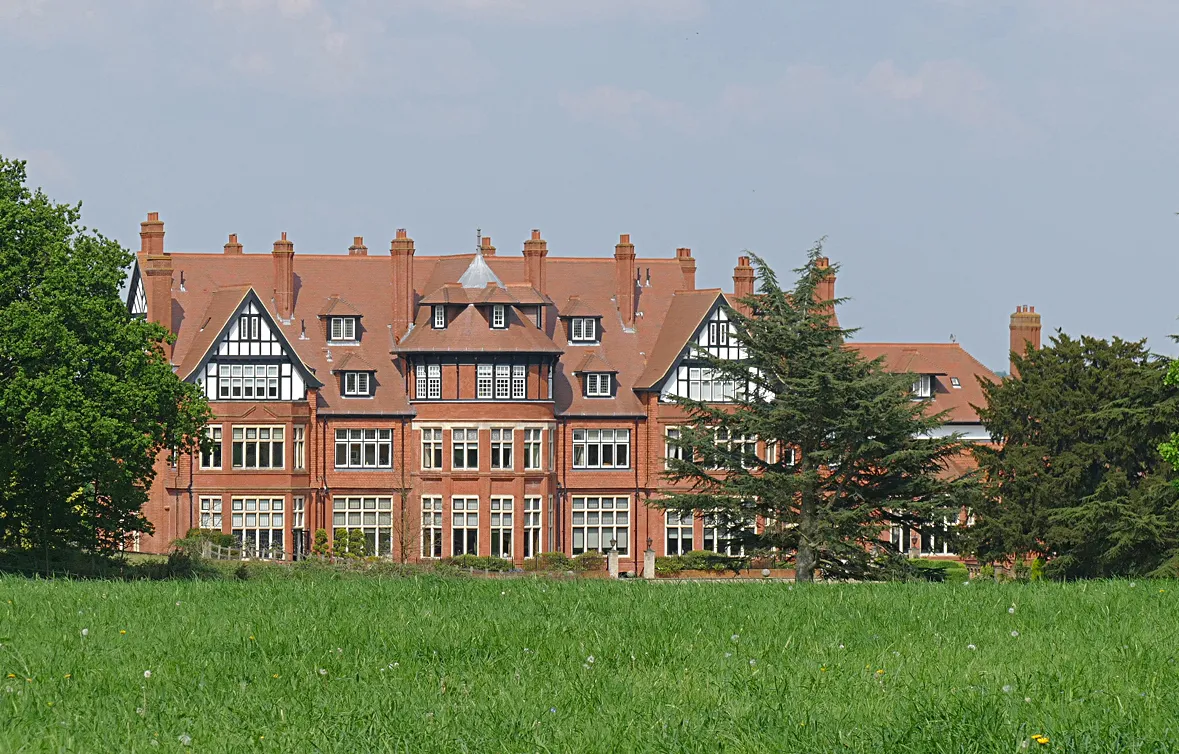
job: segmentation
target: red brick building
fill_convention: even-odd
[[[297,254],[284,233],[267,253],[246,253],[234,235],[219,253],[170,253],[164,250],[164,225],[153,212],[141,226],[142,247],[132,274],[127,305],[177,334],[171,357],[180,378],[202,385],[214,411],[215,452],[162,464],[146,512],[157,533],[140,541],[142,550],[159,552],[192,527],[215,528],[237,536],[249,547],[298,555],[307,550],[314,530],[361,529],[372,552],[409,561],[465,553],[504,555],[518,564],[540,552],[619,548],[622,570],[637,570],[649,540],[658,554],[728,547],[727,533],[703,516],[684,521],[647,503],[663,490],[667,438],[685,418],[669,397],[676,393],[721,401],[734,389],[691,360],[693,346],[736,358],[741,353],[726,324],[730,299],[753,291],[753,269],[743,256],[734,270],[732,292],[697,288],[692,251],[681,247],[670,257],[639,258],[626,234],[610,256],[583,258],[552,256],[539,230],[523,243],[523,254],[500,255],[485,236],[478,254],[420,255],[404,230],[398,230],[387,254],[371,254],[359,236],[343,254]],[[964,431],[972,440],[989,440],[970,404],[982,401],[976,377],[996,378],[956,343],[940,344],[855,344],[869,356],[883,355],[891,367],[921,375],[915,391],[936,410],[950,409],[948,431]],[[1032,337],[1021,319],[1019,337]],[[927,551],[941,551],[929,537]]]

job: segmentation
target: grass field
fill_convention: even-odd
[[[685,751],[864,752],[1179,751],[1179,592],[1169,583],[789,585],[781,583],[656,584],[579,581],[335,577],[318,575],[233,582],[72,582],[0,577],[0,707],[0,751],[425,751],[476,752]]]

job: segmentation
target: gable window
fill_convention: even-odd
[[[357,468],[392,468],[392,429],[337,429],[335,433],[335,465],[336,469]]]
[[[585,393],[587,397],[610,397],[611,393],[611,374],[605,372],[601,373],[587,373],[585,376]]]
[[[573,429],[573,468],[578,469],[609,468],[629,468],[630,431],[626,429]]]
[[[570,340],[573,342],[595,342],[598,340],[596,319],[591,317],[573,317],[570,321]]]
[[[330,340],[336,342],[341,342],[356,341],[356,317],[332,317],[330,320]]]
[[[279,398],[279,364],[232,364],[221,366],[218,382],[218,400],[262,400]]]
[[[371,373],[364,371],[350,371],[344,373],[344,396],[367,397],[371,395]]]
[[[239,320],[238,340],[260,340],[260,317],[257,315],[242,315]]]
[[[206,434],[211,442],[211,446],[208,450],[202,449],[200,455],[200,468],[207,469],[218,470],[222,468],[222,428],[219,426],[207,427]]]
[[[232,468],[259,469],[275,468],[280,470],[284,465],[284,427],[280,426],[245,427],[236,425],[232,430]]]
[[[912,391],[914,399],[921,399],[930,398],[932,394],[932,379],[931,375],[924,374],[918,376],[918,379],[913,383]]]
[[[505,306],[501,304],[497,304],[493,306],[492,317],[492,327],[498,329],[502,329],[506,328],[506,315]]]
[[[708,327],[708,345],[715,346],[727,346],[729,343],[729,326],[727,322],[711,321]]]
[[[433,308],[433,329],[446,329],[446,322],[445,307],[442,305],[435,305]]]

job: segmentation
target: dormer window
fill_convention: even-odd
[[[596,319],[592,317],[574,317],[570,319],[570,342],[597,342],[598,338],[597,325]]]
[[[331,341],[336,342],[353,342],[357,340],[356,336],[357,328],[357,318],[353,317],[331,317],[329,322],[330,328],[329,332]]]
[[[433,329],[446,329],[446,322],[445,307],[442,305],[435,305],[433,308]]]
[[[919,375],[917,379],[913,384],[912,391],[914,399],[929,399],[932,395],[932,375]]]
[[[611,397],[612,375],[607,372],[592,372],[585,374],[585,395],[588,397]]]
[[[496,329],[502,329],[506,328],[506,310],[504,304],[494,304],[492,311],[492,327]]]
[[[961,384],[959,378],[955,377],[951,377],[950,380],[951,386],[954,388],[961,389]]]
[[[344,373],[344,395],[350,397],[369,397],[373,393],[371,392],[372,384],[371,373],[364,371],[349,371]]]

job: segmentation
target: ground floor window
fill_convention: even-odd
[[[333,497],[333,530],[345,529],[350,536],[353,530],[362,530],[365,540],[365,550],[367,555],[389,556],[392,552],[393,529],[392,524],[392,497],[357,497]]]
[[[233,497],[231,505],[232,535],[236,538],[242,550],[243,557],[267,559],[282,559],[284,555],[284,498],[248,497]]]
[[[222,527],[223,520],[222,515],[222,498],[218,497],[201,497],[199,500],[200,516],[200,521],[199,525],[201,529],[210,529],[220,531]]]
[[[292,499],[292,538],[291,547],[293,558],[298,559],[304,557],[308,548],[308,544],[306,540],[305,521],[305,497],[295,495]]]
[[[491,554],[510,560],[514,558],[513,544],[512,540],[514,499],[509,497],[497,497],[491,499]]]
[[[533,558],[543,551],[542,546],[542,497],[526,497],[524,503],[524,558]]]
[[[589,550],[595,550],[605,553],[615,546],[620,554],[627,554],[629,549],[629,497],[574,496],[572,500],[572,553],[576,555]]]
[[[452,556],[459,556],[465,554],[478,555],[478,516],[479,500],[475,497],[466,498],[457,497],[452,500]]]
[[[443,554],[443,501],[441,497],[423,497],[421,502],[422,512],[422,540],[421,557],[426,558],[441,558]]]
[[[731,556],[741,556],[745,554],[744,540],[747,535],[752,534],[755,530],[754,522],[749,520],[734,520],[723,514],[706,514],[703,521],[703,540],[702,549]]]
[[[665,555],[683,555],[693,550],[693,524],[694,518],[691,513],[682,513],[678,511],[668,510],[666,514],[665,530],[666,540]]]

